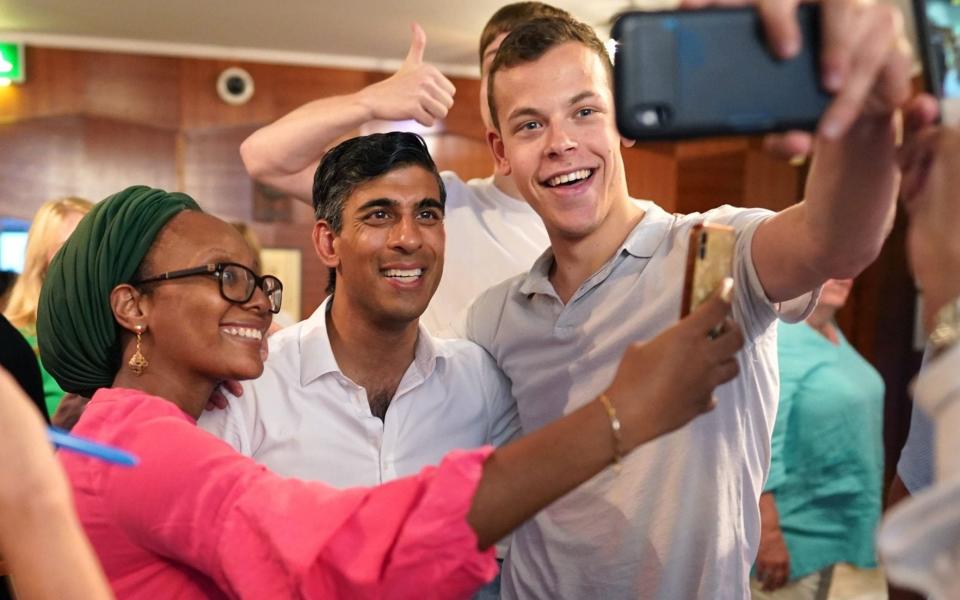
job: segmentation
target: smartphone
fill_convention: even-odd
[[[926,88],[940,99],[940,114],[941,122],[953,125],[960,124],[960,63],[960,6],[948,0],[914,0],[913,5],[916,24],[919,50],[922,58]]]
[[[685,317],[710,296],[720,285],[726,277],[732,277],[733,258],[736,240],[735,230],[730,226],[706,223],[694,225],[690,233],[683,295],[681,309],[681,318]]]
[[[615,59],[614,85],[617,123],[623,136],[636,140],[685,138],[703,136],[761,133],[796,129],[813,130],[831,98],[821,85],[819,61],[819,5],[802,3],[797,10],[803,41],[799,55],[789,60],[777,59],[768,48],[758,13],[752,8],[724,8],[690,11],[630,12],[621,16],[614,25],[613,36],[618,43]]]

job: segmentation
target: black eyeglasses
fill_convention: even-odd
[[[258,276],[250,269],[240,264],[225,262],[205,265],[186,269],[167,272],[151,277],[135,281],[130,283],[138,286],[144,284],[199,275],[212,275],[219,280],[220,295],[226,300],[234,303],[241,304],[248,302],[252,297],[256,289],[260,288],[268,298],[270,305],[270,312],[275,314],[280,311],[283,285],[279,279],[271,275]]]

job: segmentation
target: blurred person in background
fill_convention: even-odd
[[[835,563],[848,563],[861,568],[876,567],[873,533],[880,518],[883,465],[882,420],[885,385],[878,372],[849,344],[834,320],[837,311],[845,305],[853,281],[830,279],[823,286],[817,307],[802,324],[778,323],[778,352],[780,376],[780,397],[771,446],[771,468],[761,499],[761,538],[751,586],[754,600],[827,599]]]
[[[878,536],[878,545],[887,577],[898,585],[927,594],[933,600],[960,599],[960,438],[956,435],[960,427],[960,246],[956,230],[960,218],[960,131],[955,127],[936,127],[908,137],[899,157],[904,173],[901,198],[908,214],[907,247],[910,266],[922,299],[923,328],[928,335],[924,366],[912,386],[913,403],[922,410],[932,427],[923,443],[933,447],[932,481],[928,487],[909,489],[913,496],[900,502],[887,513]]]
[[[51,260],[73,231],[82,217],[89,212],[93,204],[86,200],[74,196],[45,202],[35,214],[28,232],[24,267],[11,292],[4,314],[26,339],[35,352],[37,352],[36,325],[38,298]],[[65,393],[40,363],[47,415],[53,417]]]

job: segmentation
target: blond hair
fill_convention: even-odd
[[[4,314],[15,327],[28,329],[32,334],[37,318],[37,306],[43,281],[46,275],[48,266],[48,256],[54,244],[60,241],[56,235],[64,220],[71,214],[86,215],[94,205],[85,199],[74,197],[66,197],[44,203],[35,214],[27,236],[24,268],[14,285]]]

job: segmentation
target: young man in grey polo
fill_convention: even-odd
[[[897,186],[894,111],[908,94],[909,59],[898,50],[903,35],[887,8],[839,2],[843,10],[826,13],[826,29],[872,38],[863,48],[840,46],[837,37],[827,35],[825,55],[838,60],[828,82],[839,98],[823,122],[804,202],[781,212],[723,207],[702,214],[676,215],[628,196],[611,92],[612,67],[605,48],[589,27],[568,19],[542,19],[517,28],[503,41],[489,73],[489,102],[495,130],[488,136],[502,174],[510,174],[525,199],[543,220],[552,244],[528,272],[494,287],[475,301],[463,326],[467,336],[487,349],[510,379],[524,431],[529,433],[582,406],[608,383],[627,344],[652,337],[678,319],[689,230],[706,219],[736,229],[734,319],[741,324],[748,342],[739,357],[741,376],[716,390],[717,407],[712,413],[628,456],[621,472],[604,472],[540,513],[517,531],[504,569],[503,598],[706,599],[749,597],[748,572],[755,556],[759,534],[758,500],[767,470],[778,383],[774,321],[779,316],[799,321],[813,305],[813,291],[828,277],[852,277],[875,258],[891,225]],[[768,15],[772,42],[794,51],[792,14]]]

